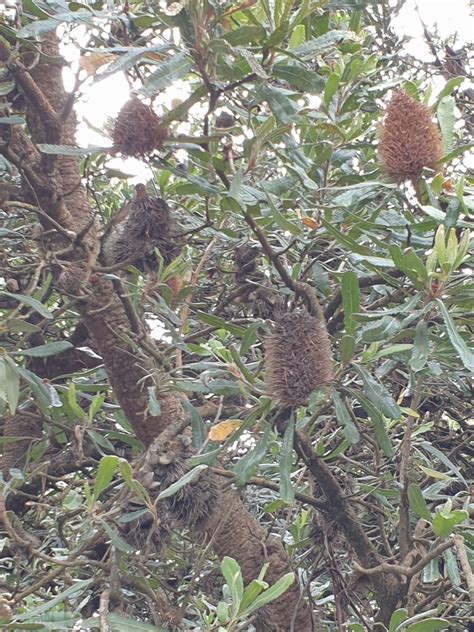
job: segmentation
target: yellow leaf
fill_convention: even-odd
[[[301,221],[305,226],[307,226],[313,230],[317,228],[318,228],[319,224],[315,219],[307,217],[303,217],[302,216]]]
[[[232,419],[228,419],[223,421],[212,427],[209,433],[209,439],[212,441],[222,442],[240,426],[242,422],[241,420]]]
[[[439,472],[436,471],[430,468],[420,465],[417,466],[428,476],[436,479],[445,480],[449,480],[452,478],[447,475],[443,473]]]
[[[100,67],[112,61],[116,58],[116,55],[109,53],[91,53],[80,57],[79,64],[80,69],[85,70],[88,76],[95,74]]]

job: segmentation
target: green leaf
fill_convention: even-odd
[[[273,73],[274,76],[284,81],[292,88],[299,91],[312,94],[316,94],[322,92],[324,85],[324,80],[320,75],[313,71],[298,65],[288,65],[280,63],[274,66]]]
[[[137,47],[131,47],[127,49],[125,53],[121,55],[111,63],[110,63],[106,69],[102,71],[94,77],[96,83],[118,72],[123,72],[134,66],[139,60],[151,53],[163,53],[169,50],[171,46],[167,44],[160,44],[160,45]],[[114,48],[109,51],[114,53]]]
[[[450,341],[454,348],[457,352],[463,364],[469,371],[474,372],[474,354],[468,347],[466,343],[459,333],[445,305],[440,299],[436,299],[437,308],[444,321]]]
[[[393,244],[389,246],[389,251],[396,267],[404,273],[414,284],[419,284],[428,280],[428,272],[425,266],[421,260],[411,248],[407,249],[402,252],[399,246]]]
[[[323,100],[327,108],[339,85],[341,78],[337,73],[332,73],[328,78],[325,85],[324,90],[324,96]]]
[[[449,628],[451,624],[448,620],[439,618],[428,618],[410,625],[406,628],[406,632],[433,632],[444,629]]]
[[[430,352],[428,333],[428,325],[426,320],[421,320],[416,327],[415,336],[415,341],[412,354],[409,362],[411,370],[416,373],[422,369],[425,365]]]
[[[84,10],[86,11],[66,12],[58,13],[52,18],[30,22],[22,28],[17,31],[16,36],[22,38],[26,38],[43,34],[54,30],[62,23],[78,23],[83,22],[92,24],[92,15],[90,10]]]
[[[454,130],[455,116],[454,112],[455,104],[455,99],[451,96],[443,96],[439,102],[437,108],[437,115],[442,134],[443,150],[444,154],[448,153],[452,150],[454,142]]]
[[[70,145],[63,145],[41,144],[42,143],[35,145],[42,153],[54,155],[59,155],[75,157],[79,157],[99,153],[107,153],[110,151],[110,147],[92,146],[84,148]]]
[[[446,570],[451,583],[455,587],[459,587],[462,583],[456,557],[451,549],[447,549],[443,554]]]
[[[341,338],[340,345],[340,360],[343,366],[347,365],[353,357],[355,349],[355,339],[353,336],[345,335]]]
[[[453,533],[455,526],[465,521],[468,517],[467,511],[463,510],[455,510],[446,515],[441,512],[437,512],[432,522],[432,527],[434,532],[438,537],[445,538],[449,537]]]
[[[352,444],[357,444],[360,439],[360,434],[349,413],[344,402],[342,400],[338,393],[334,390],[332,394],[332,399],[335,407],[336,417],[339,424],[343,429],[344,437]]]
[[[247,610],[247,614],[253,612],[279,597],[291,586],[295,579],[295,574],[291,572],[284,575],[273,585],[258,596]]]
[[[80,591],[81,591],[88,587],[95,579],[91,578],[89,579],[76,581],[75,583],[45,603],[26,612],[15,616],[17,621],[25,621],[33,618],[48,611]]]
[[[98,498],[103,490],[109,485],[113,478],[118,462],[118,457],[113,455],[108,455],[101,458],[95,480],[93,493],[94,499]]]
[[[399,419],[401,416],[401,411],[399,407],[383,385],[379,382],[364,368],[360,366],[355,366],[356,370],[363,381],[363,385],[364,391],[367,397],[383,415],[390,419]]]
[[[410,506],[413,512],[419,517],[423,518],[429,522],[432,520],[432,516],[427,506],[421,490],[417,484],[411,483],[408,487],[408,498]]]
[[[140,92],[143,96],[148,97],[155,95],[160,91],[167,87],[176,81],[183,78],[192,69],[193,65],[191,60],[186,53],[179,53],[157,65],[155,71],[145,80],[144,85]]]
[[[11,116],[1,116],[0,119],[0,125],[21,125],[26,124],[26,120],[21,116],[17,115],[13,115]]]
[[[463,76],[453,77],[453,78],[449,79],[438,95],[436,101],[434,105],[434,109],[436,110],[440,101],[445,97],[451,95],[453,91],[461,85],[465,81],[466,77]]]
[[[277,121],[282,124],[286,124],[294,122],[296,118],[297,107],[293,101],[280,89],[272,87],[268,85],[264,85],[258,92],[259,101],[267,101]]]
[[[67,341],[58,341],[49,343],[35,347],[25,349],[12,353],[12,355],[18,355],[32,357],[47,357],[60,354],[69,349],[74,347],[71,343]]]
[[[269,586],[267,582],[257,579],[253,579],[246,587],[241,602],[238,614],[241,616],[247,614],[247,611],[259,594]]]
[[[288,503],[294,502],[294,490],[291,481],[291,473],[293,457],[294,422],[294,415],[292,414],[287,424],[281,445],[278,458],[280,479],[280,495],[281,499]]]
[[[196,315],[198,319],[206,324],[213,326],[219,329],[224,329],[236,336],[241,336],[245,333],[245,329],[240,326],[234,325],[219,317],[201,311],[197,311]]]
[[[379,446],[387,457],[390,458],[394,456],[394,450],[387,432],[384,418],[379,409],[375,406],[359,392],[355,392],[354,394],[356,398],[360,403],[369,416],[373,424],[375,437]]]
[[[229,588],[232,599],[232,604],[234,615],[238,612],[244,592],[244,585],[240,566],[235,559],[225,556],[221,563],[221,572]]]
[[[400,608],[393,612],[390,619],[389,626],[389,632],[396,632],[397,628],[408,618],[408,610],[405,608]]]
[[[7,326],[9,331],[13,333],[33,333],[41,331],[41,328],[20,318],[12,318],[7,321]]]
[[[7,297],[13,298],[22,303],[32,308],[43,316],[44,318],[51,319],[54,317],[53,314],[38,301],[32,297],[19,294],[12,293],[4,291],[0,291],[0,295],[9,296]]]
[[[165,632],[165,628],[160,628],[148,623],[141,622],[121,614],[113,613],[108,613],[106,619],[111,632]],[[101,629],[101,623],[98,617],[92,617],[81,622],[81,628],[88,629]]]
[[[182,477],[177,481],[168,487],[158,495],[157,500],[162,500],[173,495],[178,491],[191,482],[200,476],[201,472],[208,469],[208,467],[206,464],[202,464],[196,466],[188,472]]]
[[[135,550],[133,546],[125,541],[112,527],[105,522],[101,520],[101,524],[104,529],[109,537],[112,545],[118,550],[123,552],[128,553]]]
[[[344,41],[356,41],[357,37],[353,32],[342,30],[332,30],[318,37],[308,41],[302,44],[292,51],[297,57],[313,57],[315,53],[319,53],[328,49]]]
[[[351,336],[354,332],[356,327],[356,323],[352,318],[352,314],[360,312],[360,293],[357,275],[352,271],[347,271],[343,273],[341,281],[341,290],[344,315],[344,320],[347,334]]]
[[[18,405],[20,390],[20,375],[14,362],[6,355],[4,367],[4,384],[6,399],[8,403],[11,416],[15,414]]]
[[[234,468],[234,473],[236,476],[236,485],[240,487],[244,486],[248,479],[251,477],[265,455],[271,432],[271,428],[267,423],[263,434],[254,448],[246,453],[243,457],[239,459]]]

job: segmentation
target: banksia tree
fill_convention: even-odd
[[[157,266],[157,256],[155,250],[158,249],[166,266],[180,254],[183,241],[178,227],[165,201],[158,197],[149,197],[143,184],[138,184],[136,188],[135,195],[131,203],[128,217],[117,232],[106,243],[105,254],[107,263],[111,265],[128,262],[132,264],[142,272],[151,273],[155,271]]]
[[[386,110],[385,119],[380,131],[379,157],[385,173],[393,180],[399,183],[408,180],[416,180],[424,168],[435,168],[437,162],[442,156],[442,147],[440,134],[437,125],[432,121],[430,109],[419,103],[403,92],[397,91],[392,98]]]
[[[309,314],[305,311],[297,311],[290,313],[286,313],[277,320],[274,331],[267,337],[265,345],[266,351],[266,388],[268,394],[285,406],[297,406],[306,404],[310,393],[317,388],[330,383],[333,378],[330,343],[328,334],[325,324]]]
[[[122,108],[117,117],[113,132],[113,151],[119,152],[125,156],[136,157],[148,155],[156,149],[160,149],[167,136],[167,130],[160,127],[160,119],[151,107],[143,103],[136,97],[132,97]]]

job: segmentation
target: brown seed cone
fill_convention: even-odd
[[[379,156],[383,169],[390,178],[398,183],[408,180],[417,179],[424,167],[435,168],[436,162],[442,158],[442,144],[438,126],[432,121],[430,109],[419,103],[403,92],[397,91],[392,98],[387,107],[384,122],[380,130]]]
[[[113,265],[124,262],[129,262],[142,272],[155,272],[157,265],[157,257],[155,253],[155,248],[159,250],[166,266],[180,254],[183,242],[178,226],[171,214],[169,207],[163,199],[156,197],[149,197],[143,185],[137,185],[135,196],[131,203],[128,217],[123,223],[121,229],[106,242],[105,257],[108,264]]]
[[[316,388],[331,383],[333,377],[330,342],[325,324],[319,321],[305,311],[296,311],[291,313],[287,313],[279,318],[272,333],[265,340],[266,356],[266,388],[269,395],[285,406],[298,406],[306,404],[309,396]]]
[[[159,127],[160,120],[151,107],[142,103],[137,97],[133,97],[127,101],[118,114],[113,131],[113,150],[119,152],[125,156],[136,157],[147,155],[157,149],[161,148],[168,134],[166,130]]]

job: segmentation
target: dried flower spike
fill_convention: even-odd
[[[117,117],[113,132],[113,147],[114,151],[119,152],[125,156],[136,157],[147,155],[157,149],[161,148],[165,139],[167,138],[167,130],[159,127],[161,121],[151,107],[143,103],[136,97],[132,97],[122,108]]]
[[[333,377],[330,342],[325,324],[304,311],[289,312],[280,317],[276,323],[274,332],[268,336],[265,343],[266,351],[266,386],[268,394],[285,406],[294,406],[305,405],[311,392],[317,388],[331,383]]]
[[[181,252],[183,241],[178,225],[172,216],[169,207],[163,199],[149,196],[143,184],[137,184],[135,190],[135,195],[131,202],[129,215],[120,228],[106,244],[106,259],[108,264],[113,265],[124,262],[131,263],[142,272],[149,273],[155,272],[158,263],[155,249],[158,249],[163,259],[165,266],[169,265]]]
[[[436,162],[442,158],[442,147],[440,134],[438,128],[431,118],[431,112],[427,107],[419,103],[403,92],[398,91],[393,96],[386,109],[385,119],[380,131],[379,155],[384,170],[391,179],[399,183],[408,180],[416,180],[425,167],[435,168]]]

